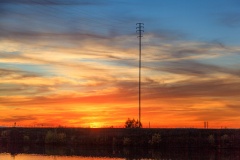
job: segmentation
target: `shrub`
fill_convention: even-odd
[[[29,136],[25,135],[24,134],[23,141],[25,143],[29,143],[30,141],[30,140]]]
[[[151,140],[150,139],[148,143],[152,145],[157,145],[161,142],[162,138],[161,140],[161,135],[158,133],[156,133],[152,135]]]
[[[52,132],[54,131],[48,131],[45,137],[45,143],[50,144],[61,144],[66,143],[66,134],[64,133],[57,133],[56,131]]]
[[[212,145],[216,144],[215,143],[215,139],[213,135],[209,135],[208,138],[208,142]]]
[[[123,145],[128,146],[131,144],[131,139],[127,137],[124,137],[123,141]]]
[[[224,143],[229,143],[230,139],[230,138],[227,134],[223,134],[225,135],[221,136],[221,141]]]
[[[66,134],[64,133],[58,133],[57,136],[57,143],[65,143],[66,141]]]

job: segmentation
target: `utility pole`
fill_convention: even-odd
[[[138,33],[139,43],[139,129],[141,126],[141,38],[143,37],[142,32],[144,32],[144,24],[142,23],[136,23],[137,27],[136,28],[136,32]]]

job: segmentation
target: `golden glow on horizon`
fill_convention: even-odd
[[[101,123],[97,122],[91,122],[90,124],[90,128],[99,128],[103,127]]]
[[[89,127],[93,128],[106,127],[123,127],[127,118],[133,118],[137,119],[138,111],[138,81],[137,56],[136,58],[137,49],[129,48],[122,49],[116,46],[111,46],[109,42],[103,40],[100,44],[98,41],[90,40],[83,41],[83,45],[73,41],[75,48],[59,46],[55,49],[46,49],[46,46],[52,42],[48,41],[25,44],[17,41],[9,41],[1,40],[0,55],[1,57],[0,62],[9,67],[1,67],[1,78],[0,83],[3,91],[0,92],[0,125],[12,126],[15,122],[20,126],[47,126]],[[179,42],[175,44],[165,42],[162,46],[152,48],[147,46],[143,49],[149,54],[143,56],[144,60],[142,84],[142,91],[143,95],[142,100],[142,120],[143,126],[147,128],[150,121],[151,127],[164,127],[168,128],[185,127],[203,127],[203,121],[209,121],[209,127],[218,128],[225,126],[231,128],[239,128],[240,116],[237,114],[240,103],[238,99],[239,91],[239,77],[235,76],[236,71],[233,66],[237,64],[224,68],[215,58],[221,59],[224,55],[215,53],[223,53],[228,52],[229,57],[232,53],[232,49],[239,50],[239,47],[234,46],[228,49],[214,46],[208,46],[208,49],[202,48],[203,44],[195,42]],[[203,54],[179,57],[172,55],[178,49],[182,49],[186,47]],[[129,43],[133,36],[116,38],[123,43]],[[151,41],[151,35],[145,35],[145,41]],[[199,59],[204,60],[209,60],[209,64],[200,63]],[[217,67],[212,64],[218,63]],[[10,52],[4,55],[3,52]],[[95,49],[90,49],[92,45]],[[124,39],[131,39],[127,41]]]

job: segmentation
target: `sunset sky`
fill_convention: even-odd
[[[240,0],[117,0],[0,0],[0,126],[12,126],[16,122],[16,126],[37,126],[98,127],[123,127],[128,117],[138,119],[138,40],[136,30],[136,23],[140,22],[144,23],[144,31],[142,41],[142,119],[143,127],[148,127],[149,123],[154,127],[174,128],[183,127],[194,127],[203,128],[203,121],[208,121],[210,128],[240,128]]]

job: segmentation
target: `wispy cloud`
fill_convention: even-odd
[[[23,116],[12,116],[8,118],[6,117],[0,119],[0,121],[9,123],[13,123],[12,124],[16,122],[21,122],[31,120],[36,120],[36,117],[34,117],[30,115],[27,115]]]
[[[138,98],[137,50],[116,45],[110,46],[108,40],[99,43],[93,39],[84,39],[79,47],[72,48],[68,46],[52,46],[46,48],[48,42],[40,42],[35,44],[38,48],[38,50],[26,47],[23,51],[17,44],[12,46],[11,50],[7,51],[2,48],[1,58],[1,62],[7,64],[18,63],[45,66],[50,66],[52,74],[51,76],[17,69],[2,68],[1,71],[2,78],[1,87],[2,98],[0,100],[2,106],[9,107],[20,107],[22,111],[25,108],[33,108],[37,111],[41,108],[48,108],[49,104],[53,108],[57,107],[59,111],[66,112],[70,110],[77,110],[81,116],[80,121],[73,117],[71,122],[62,119],[62,123],[70,125],[77,125],[81,120],[85,120],[84,126],[88,126],[90,122],[88,118],[92,117],[96,121],[100,121],[106,125],[111,125],[103,121],[112,117],[101,117],[90,113],[91,111],[82,109],[85,105],[92,110],[96,110],[96,114],[105,109],[107,115],[112,115],[117,111],[110,109],[114,106],[118,105],[119,109],[117,112],[123,114],[118,116],[123,119],[128,118],[124,115],[127,109],[132,112],[129,116],[134,117],[137,111],[136,105]],[[238,70],[232,66],[224,65],[215,61],[218,57],[237,55],[236,51],[238,47],[232,47],[215,44],[208,44],[193,42],[189,43],[183,42],[176,45],[166,42],[161,45],[150,48],[146,47],[148,54],[142,54],[148,57],[143,59],[143,75],[142,88],[143,108],[145,105],[146,119],[151,118],[152,122],[158,122],[157,118],[160,113],[164,116],[172,118],[172,123],[179,123],[179,126],[183,126],[186,121],[191,120],[197,123],[208,118],[210,120],[224,120],[224,117],[220,118],[215,118],[225,111],[230,109],[220,108],[228,104],[230,99],[237,104],[236,96],[239,95]],[[214,107],[222,109],[211,111],[212,118],[206,115],[207,109],[203,109],[203,105],[197,105],[200,108],[195,108],[197,99],[202,99],[210,108]],[[42,120],[42,123],[47,125],[54,124],[52,120]],[[222,101],[222,105],[214,105],[215,100]],[[33,120],[28,120],[29,124],[37,123]],[[116,120],[116,126],[121,124],[120,120]],[[63,107],[59,107],[60,103],[63,106],[68,106],[68,110]],[[100,105],[106,105],[107,108],[101,109]],[[118,38],[124,45],[124,39]],[[60,113],[57,117],[64,117]],[[185,113],[190,113],[187,118]],[[90,46],[96,46],[93,50]],[[163,60],[160,56],[166,56]],[[54,114],[53,110],[48,114]],[[207,63],[202,61],[208,59]],[[13,99],[8,99],[9,95]],[[170,105],[168,101],[172,102]],[[13,41],[18,44],[19,42]]]
[[[143,121],[145,126],[150,120],[155,127],[164,126],[200,126],[202,122],[209,120],[216,126],[220,125],[218,121],[229,123],[228,119],[234,121],[230,124],[236,127],[239,120],[237,113],[239,102],[237,98],[240,93],[239,70],[240,49],[238,45],[225,43],[224,39],[198,40],[190,36],[179,27],[175,28],[171,27],[171,16],[160,16],[158,21],[155,17],[143,16],[141,20],[139,17],[140,13],[132,10],[132,2],[122,2],[116,6],[116,1],[79,1],[75,0],[61,1],[9,0],[2,0],[0,4],[0,98],[0,112],[3,116],[0,122],[8,125],[16,121],[23,124],[32,125],[59,125],[54,122],[72,126],[82,126],[87,127],[97,122],[104,126],[111,126],[111,122],[120,127],[128,117],[136,119],[138,108],[138,41],[135,31],[135,21],[143,20],[147,23],[142,41],[142,101]],[[224,14],[219,21],[225,25],[229,25],[234,29],[238,24],[238,12],[231,14]],[[169,21],[169,27],[163,24],[154,26],[159,20]],[[130,6],[116,12],[114,7],[118,8],[126,3]],[[181,22],[181,27],[187,21]]]
[[[226,13],[221,15],[219,19],[220,24],[221,24],[227,27],[234,28],[239,27],[240,25],[240,12],[233,12],[231,13]]]

